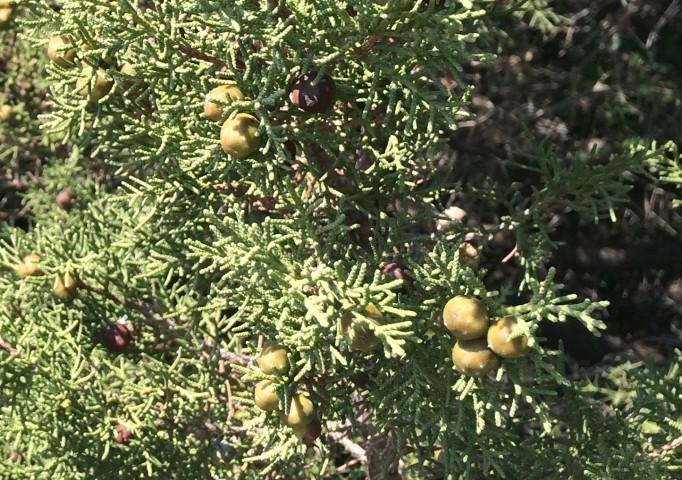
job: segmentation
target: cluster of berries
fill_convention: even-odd
[[[482,377],[500,367],[500,358],[513,359],[527,356],[530,352],[527,335],[513,335],[518,322],[516,318],[509,316],[501,318],[491,325],[488,316],[486,309],[482,302],[476,299],[462,296],[458,296],[449,300],[446,304],[443,311],[443,320],[446,327],[456,337],[457,341],[452,350],[452,360],[457,370],[466,375],[476,377]]]
[[[114,84],[113,78],[109,74],[106,69],[99,66],[95,67],[84,61],[82,64],[82,71],[76,82],[76,92],[82,96],[88,98],[90,102],[96,103],[107,95],[111,90]],[[63,68],[69,68],[74,66],[78,51],[73,45],[67,36],[63,35],[56,35],[50,39],[47,50],[48,58],[55,64]],[[92,49],[91,45],[84,44],[80,46],[81,55],[85,52]],[[112,60],[109,58],[101,60],[108,65]],[[126,66],[126,70],[130,67]]]
[[[58,274],[55,279],[53,286],[53,294],[59,299],[65,302],[72,300],[75,296],[78,290],[78,281],[69,272],[62,274]],[[43,274],[40,264],[40,256],[35,253],[31,253],[22,259],[16,266],[16,271],[20,278],[25,278],[31,276],[39,276]]]
[[[237,159],[245,158],[255,151],[261,143],[258,134],[259,119],[248,113],[240,112],[231,118],[225,119],[225,107],[228,102],[244,100],[244,94],[239,88],[233,85],[221,85],[211,90],[206,96],[204,103],[204,116],[213,121],[223,121],[220,136],[221,146],[225,153]],[[291,87],[289,98],[293,105],[309,113],[325,113],[330,109],[336,98],[336,86],[334,80],[328,75],[324,75],[317,80],[318,71],[310,71],[299,76]]]
[[[306,444],[311,443],[321,435],[321,423],[316,414],[316,409],[307,392],[295,392],[291,397],[288,412],[280,408],[280,402],[277,393],[277,386],[269,380],[263,380],[255,386],[255,404],[264,411],[277,411],[281,422],[292,429],[297,438]],[[261,371],[268,375],[282,376],[288,374],[290,367],[288,356],[289,351],[286,346],[276,343],[269,343],[264,346],[257,359],[257,363]]]

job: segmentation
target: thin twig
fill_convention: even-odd
[[[26,191],[29,187],[25,182],[18,178],[7,179],[3,178],[0,181],[0,190],[5,191],[10,190]]]
[[[650,457],[655,458],[662,456],[682,445],[682,436],[675,439],[669,443],[655,450],[649,454]]]
[[[231,352],[225,349],[219,349],[218,353],[219,353],[221,359],[226,360],[232,363],[238,364],[243,366],[247,366],[251,361],[251,357]],[[211,354],[214,348],[214,345],[208,343],[204,343],[202,347],[203,352],[208,355]]]
[[[232,392],[231,385],[228,378],[226,382],[227,389],[228,403],[228,414],[227,419],[228,423],[231,422],[234,416],[236,411],[235,407],[233,403]]]
[[[191,47],[185,45],[179,44],[178,48],[182,53],[190,57],[205,61],[214,64],[219,67],[225,67],[228,65],[217,57],[198,51]]]
[[[116,295],[103,287],[96,287],[88,284],[79,279],[78,280],[77,280],[79,288],[104,297],[127,308],[135,310],[143,314],[147,319],[156,319],[151,309],[142,302],[140,301],[133,301]]]
[[[681,9],[679,2],[679,0],[673,0],[659,19],[648,36],[646,43],[646,48],[648,49],[652,47],[659,37],[660,32],[669,21],[677,16]]]
[[[336,442],[342,446],[361,463],[364,465],[367,461],[366,452],[362,447],[349,439],[343,433],[337,432],[329,432],[329,436]]]
[[[352,458],[347,462],[335,468],[334,471],[324,476],[324,478],[331,478],[332,476],[336,476],[350,471],[352,468],[361,463],[358,459]]]
[[[217,373],[222,376],[225,372],[225,361],[235,364],[246,366],[251,362],[251,358],[252,357],[231,352],[225,349],[218,349],[219,359],[219,366]],[[201,349],[204,359],[209,359],[215,350],[215,345],[203,341]]]
[[[19,352],[0,337],[0,349],[3,350],[11,356],[15,355]]]
[[[509,261],[513,258],[517,258],[519,255],[518,248],[516,245],[501,261],[501,263],[505,263]]]
[[[378,33],[371,35],[361,46],[357,52],[351,55],[354,60],[359,61],[363,60],[376,46],[388,33],[393,24],[396,20],[397,14],[393,13],[381,23],[377,29]]]
[[[362,45],[357,53],[353,54],[353,59],[358,60],[362,60],[376,45],[382,38],[384,34],[376,34],[369,37]]]

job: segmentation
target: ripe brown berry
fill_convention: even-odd
[[[133,433],[124,425],[119,423],[116,427],[116,442],[119,444],[125,444],[133,437]]]
[[[316,80],[318,76],[318,71],[312,70],[299,76],[292,85],[289,98],[294,105],[310,113],[326,113],[332,106],[336,98],[336,86],[332,77],[326,74]]]
[[[246,113],[239,113],[233,118],[226,120],[221,128],[220,139],[221,146],[226,153],[238,159],[246,157],[258,148],[261,139],[257,135],[259,121],[251,115]]]
[[[286,346],[272,342],[264,346],[257,359],[257,363],[262,372],[266,374],[271,374],[275,373],[280,374],[285,374],[289,371],[288,350]]]
[[[474,298],[458,296],[449,300],[446,304],[443,311],[443,318],[445,326],[460,340],[470,340],[482,337],[486,334],[489,324],[486,310],[482,302]]]
[[[489,328],[487,336],[487,341],[490,348],[498,355],[504,358],[511,359],[523,357],[529,354],[531,349],[528,345],[528,339],[524,334],[509,340],[509,337],[518,323],[515,317],[508,316],[500,319]]]
[[[215,103],[216,100],[222,102],[243,100],[244,96],[241,90],[235,86],[225,85],[221,85],[211,90],[206,96],[204,103],[204,116],[209,119],[214,121],[218,121],[222,119],[225,113],[223,107]]]
[[[466,375],[474,377],[483,377],[500,366],[500,358],[488,348],[486,340],[482,338],[472,340],[458,340],[452,351],[452,360],[457,370]]]
[[[58,35],[51,38],[48,44],[48,58],[54,63],[66,69],[74,64],[72,63],[76,56],[76,50],[68,47],[72,45],[69,39],[63,35]]]
[[[68,212],[72,208],[73,204],[74,196],[70,191],[66,190],[61,190],[58,194],[56,198],[56,202],[59,207]]]
[[[125,325],[116,323],[108,326],[103,333],[103,343],[108,350],[115,353],[119,353],[125,351],[129,345],[132,339],[132,335],[129,329]]]

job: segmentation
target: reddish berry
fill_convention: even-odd
[[[402,280],[404,282],[402,286],[399,291],[403,293],[406,293],[409,287],[413,286],[413,278],[409,275],[408,271],[408,267],[402,264],[393,262],[385,265],[382,269],[382,275],[385,277]]]
[[[406,273],[407,267],[402,264],[393,262],[385,265],[382,269],[382,275],[386,276],[390,275],[397,279],[403,280],[407,282],[411,282],[411,277]]]
[[[70,191],[66,190],[61,190],[58,194],[56,198],[56,202],[59,207],[68,212],[72,208],[73,204],[74,196]]]
[[[126,443],[133,437],[133,433],[124,425],[119,423],[116,427],[116,441],[118,444],[122,444]]]
[[[117,353],[123,352],[129,345],[132,339],[131,331],[123,324],[114,324],[107,327],[103,335],[103,342],[105,346],[109,351]]]

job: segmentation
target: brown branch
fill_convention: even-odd
[[[677,17],[681,9],[680,5],[679,0],[673,0],[663,14],[659,19],[649,34],[645,45],[647,49],[651,48],[658,39],[661,31],[666,25],[669,22]]]
[[[516,247],[515,245],[514,247],[501,261],[501,263],[505,263],[510,261],[513,258],[518,258],[519,254],[517,245]]]
[[[78,289],[79,288],[104,297],[127,308],[135,310],[143,314],[147,319],[156,319],[151,309],[144,304],[144,302],[139,301],[133,301],[116,295],[103,287],[96,287],[88,284],[77,278]]]
[[[359,61],[364,59],[376,46],[383,38],[387,36],[390,28],[398,17],[399,14],[393,13],[385,20],[384,20],[377,30],[379,32],[372,35],[362,44],[358,51],[350,56],[355,60]],[[390,42],[393,39],[389,39]]]
[[[3,350],[11,356],[17,355],[18,351],[6,342],[0,336],[0,349]]]
[[[225,63],[217,57],[198,51],[191,47],[181,44],[177,46],[181,52],[189,57],[209,62],[219,67],[227,67],[227,64]]]
[[[374,49],[374,48],[380,41],[383,37],[384,33],[380,34],[376,34],[369,37],[363,44],[360,48],[358,52],[352,55],[353,60],[361,60],[368,55],[370,51]]]
[[[227,388],[228,404],[228,413],[227,420],[229,424],[232,420],[236,412],[236,409],[233,403],[232,391],[230,382],[227,379],[226,384]]]
[[[243,366],[247,366],[251,361],[251,357],[244,355],[239,354],[223,349],[219,349],[218,353],[219,353],[221,359],[226,360],[232,363],[238,364]],[[202,349],[203,353],[209,356],[214,348],[214,345],[208,343],[204,343]]]
[[[361,463],[364,465],[367,463],[366,451],[359,445],[347,438],[345,434],[338,432],[329,432],[329,437],[331,437],[334,441],[342,446]]]
[[[353,458],[348,461],[340,466],[335,468],[333,472],[326,474],[324,478],[331,478],[335,477],[340,474],[346,473],[356,466],[361,463],[358,459]]]
[[[662,456],[682,445],[682,436],[675,439],[669,443],[655,450],[649,454],[650,457],[655,458]]]
[[[14,178],[10,179],[0,178],[0,191],[14,190],[21,191],[25,191],[30,187],[25,182],[18,178]]]

